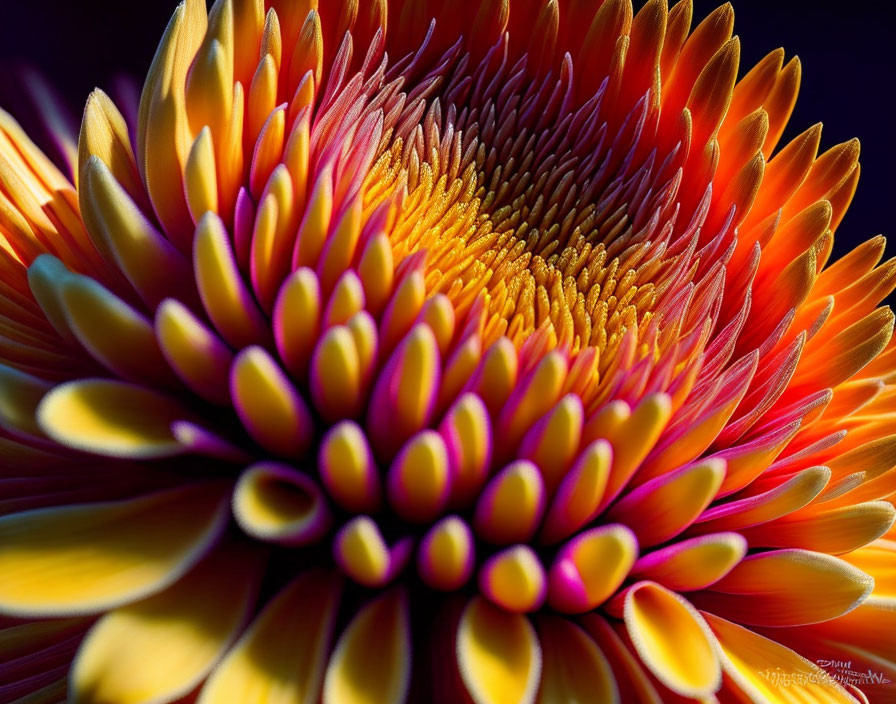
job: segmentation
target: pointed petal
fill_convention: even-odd
[[[870,576],[835,557],[825,554],[793,549],[770,551],[748,556],[709,590],[694,594],[692,600],[700,608],[748,625],[774,626],[795,626],[821,622],[840,616],[852,610],[871,593],[874,581]],[[814,596],[810,599],[806,598],[807,593]]]
[[[872,576],[875,580],[874,593],[875,597],[882,597],[896,600],[896,541],[881,539],[855,551],[843,556],[842,559]]]
[[[896,508],[886,501],[873,501],[850,506],[828,509],[824,502],[775,521],[741,531],[752,547],[776,547],[799,548],[836,555],[850,552],[870,543],[887,532],[896,519]]]
[[[672,538],[690,525],[715,497],[725,474],[725,464],[723,460],[712,459],[703,461],[648,481],[618,501],[608,514],[608,518],[631,524],[639,543],[646,546],[658,544]]]
[[[737,500],[720,504],[702,513],[691,530],[700,531],[733,530],[764,523],[797,510],[807,504],[819,494],[827,484],[831,474],[827,467],[812,467],[801,471],[777,486],[763,492]]]
[[[86,163],[83,177],[80,182],[79,196],[86,226],[101,249],[108,253],[147,305],[153,307],[166,296],[173,296],[191,303],[197,299],[188,262],[154,226],[133,200],[134,193],[126,183],[118,180],[99,157],[93,155]]]

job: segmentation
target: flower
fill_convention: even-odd
[[[99,90],[86,104],[72,182],[41,153],[8,115],[0,115],[0,416],[4,495],[0,528],[1,698],[100,704],[258,702],[590,702],[862,700],[878,685],[841,681],[815,663],[836,661],[896,678],[896,565],[893,312],[877,305],[896,286],[896,267],[876,237],[828,266],[834,234],[857,184],[859,143],[851,140],[819,155],[820,125],[775,151],[796,99],[801,64],[775,50],[736,83],[740,54],[730,5],[722,6],[691,31],[691,3],[650,0],[635,15],[628,1],[484,0],[463,13],[455,4],[428,1],[219,0],[208,14],[200,0],[178,6],[151,66],[136,116],[127,117]]]

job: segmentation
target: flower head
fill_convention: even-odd
[[[855,683],[842,686],[812,661],[822,658],[860,660],[896,678],[893,539],[896,445],[891,434],[896,368],[892,311],[878,305],[896,283],[879,237],[828,265],[834,235],[860,174],[856,140],[819,154],[820,125],[776,150],[799,89],[800,62],[773,51],[738,82],[739,48],[728,4],[691,29],[691,3],[650,0],[635,15],[629,1],[485,0],[464,10],[440,1],[219,0],[208,14],[200,0],[178,6],[154,59],[133,120],[99,90],[86,102],[73,185],[4,113],[0,118],[0,416],[5,493],[0,521],[0,611],[11,619],[0,643],[14,664],[0,691],[99,704],[172,701],[193,694],[201,704],[224,702],[505,702],[750,700],[858,701]]]

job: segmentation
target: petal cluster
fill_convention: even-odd
[[[193,698],[199,702],[458,702],[875,701],[876,682],[842,683],[818,662],[851,661],[895,680],[896,436],[891,434],[896,371],[893,311],[879,303],[896,285],[896,268],[877,237],[830,264],[833,238],[859,179],[857,141],[819,152],[820,124],[779,146],[797,95],[801,64],[775,50],[738,80],[740,46],[727,4],[692,28],[692,3],[651,0],[634,13],[629,0],[485,0],[463,9],[444,1],[271,0],[187,0],[176,9],[150,68],[136,114],[124,113],[99,89],[88,98],[71,178],[46,159],[9,115],[0,115],[0,580],[1,701],[139,704]]]

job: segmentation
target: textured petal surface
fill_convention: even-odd
[[[711,614],[703,614],[719,643],[723,668],[735,684],[751,701],[794,702],[802,701],[851,703],[855,701],[834,679],[818,666],[789,649],[756,633]]]
[[[872,577],[837,558],[825,554],[799,550],[780,550],[760,553],[746,558],[726,576],[712,586],[712,590],[695,595],[695,603],[701,608],[746,624],[770,626],[784,626],[816,623],[840,616],[856,607],[872,590],[874,581]],[[805,598],[807,593],[814,594],[812,599]]]
[[[718,688],[722,676],[715,639],[703,619],[691,605],[679,596],[654,583],[641,581],[626,593],[624,611],[626,628],[642,661],[663,684],[678,694],[696,698],[707,695]]]

